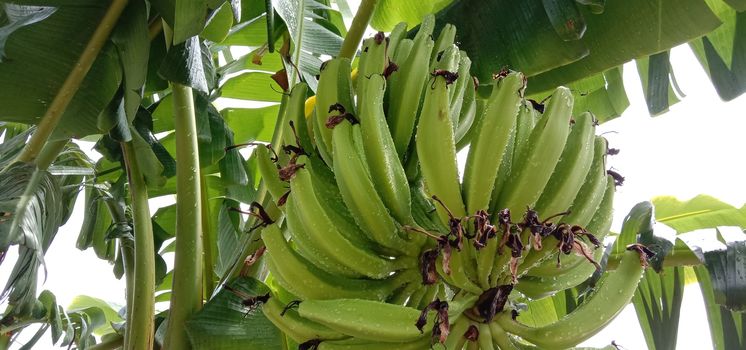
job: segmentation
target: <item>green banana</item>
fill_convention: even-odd
[[[464,260],[469,256],[465,256],[467,247],[465,247],[460,251],[453,249],[451,253],[449,264],[450,272],[446,273],[443,269],[443,257],[441,253],[436,262],[436,268],[441,277],[449,284],[473,294],[479,295],[483,292],[479,285],[472,280],[468,275],[466,271],[468,267],[466,266],[468,262]]]
[[[267,189],[276,203],[288,190],[289,186],[280,179],[277,166],[275,164],[272,160],[271,150],[267,147],[261,146],[257,146],[253,151],[256,155],[257,167]]]
[[[594,157],[591,167],[579,192],[570,208],[570,214],[564,216],[553,220],[556,222],[561,222],[573,225],[586,226],[593,216],[606,193],[608,189],[606,187],[608,182],[605,170],[606,140],[599,136],[594,139]],[[527,255],[522,263],[520,270],[524,271],[533,267],[549,256],[556,250],[548,249],[544,249],[540,251],[532,251]],[[556,244],[556,240],[549,238],[552,243],[550,245]]]
[[[399,158],[403,159],[409,147],[415,124],[422,94],[429,76],[429,65],[422,62],[428,62],[434,43],[430,36],[434,25],[434,18],[432,15],[424,18],[419,30],[414,40],[413,45],[405,61],[397,62],[400,71],[390,77],[390,86],[389,103],[387,111],[388,122],[391,133]]]
[[[360,110],[360,127],[363,143],[363,148],[374,185],[385,205],[400,223],[410,225],[414,224],[412,217],[410,191],[406,176],[387,126],[383,108],[383,98],[386,87],[385,77],[379,75],[372,75],[368,78],[362,78],[368,81],[367,94],[363,96],[364,102]]]
[[[510,312],[504,312],[498,316],[497,321],[502,328],[544,349],[563,349],[573,346],[594,335],[608,324],[628,304],[635,292],[638,283],[644,272],[641,253],[633,249],[627,248],[616,270],[606,272],[596,285],[595,289],[578,308],[554,323],[540,327],[529,327],[512,320]],[[620,236],[625,241],[633,240],[637,233],[652,230],[653,220],[652,205],[646,202],[636,205],[627,217]]]
[[[289,196],[285,205],[285,215],[290,236],[295,246],[297,253],[317,267],[331,274],[341,276],[345,278],[357,278],[362,277],[362,275],[346,265],[340,264],[336,258],[325,250],[319,248],[312,235],[308,232],[306,224],[301,214],[302,208],[298,208],[297,199],[295,195]]]
[[[335,340],[349,338],[349,336],[333,330],[321,324],[311,321],[300,316],[297,311],[291,308],[287,308],[277,297],[273,296],[261,305],[261,309],[264,315],[285,334],[289,336],[296,342],[301,343],[315,339],[326,339]]]
[[[351,279],[331,274],[318,268],[296,252],[285,239],[277,225],[273,224],[263,229],[261,235],[269,253],[265,256],[269,259],[269,270],[284,288],[304,299],[358,298],[380,300],[384,299],[406,281],[416,277],[416,273],[412,274],[404,272],[391,276],[385,280]]]
[[[380,76],[386,68],[388,62],[387,51],[387,45],[383,34],[379,33],[374,37],[363,40],[363,46],[358,67],[357,82],[357,104],[359,112],[369,100],[368,95],[366,92],[372,76]],[[384,91],[381,91],[382,96]]]
[[[465,99],[464,97],[468,89],[472,91],[473,81],[470,75],[471,61],[465,51],[460,51],[459,54],[458,71],[457,69],[458,77],[453,87],[450,91],[450,110],[451,118],[454,130],[454,138],[457,142],[459,138],[455,136],[461,117],[461,110],[464,105]]]
[[[403,268],[401,259],[387,259],[380,257],[365,247],[361,247],[354,244],[343,235],[327,213],[326,204],[319,201],[314,192],[311,176],[307,170],[300,169],[295,175],[291,182],[291,195],[295,200],[295,206],[309,236],[312,244],[327,255],[335,259],[337,263],[347,267],[363,276],[376,279],[383,279],[395,271]],[[412,268],[415,264],[415,259],[408,259]]]
[[[434,67],[434,63],[438,60],[438,56],[442,54],[445,50],[453,46],[455,39],[456,31],[456,27],[451,24],[446,24],[441,30],[435,42],[429,61],[431,66],[431,71]]]
[[[607,186],[601,203],[595,213],[590,223],[585,227],[587,231],[595,235],[598,240],[602,242],[609,232],[613,219],[613,201],[615,193],[615,186],[613,181],[607,180]],[[580,263],[588,263],[584,257],[573,255],[562,257],[562,262],[559,268],[554,259],[546,259],[528,271],[528,275],[539,277],[548,277],[561,275],[567,270]]]
[[[421,311],[413,308],[370,300],[354,299],[337,299],[333,300],[306,300],[299,304],[298,311],[301,316],[324,325],[332,329],[359,339],[382,342],[409,342],[421,338],[423,334],[415,324],[421,315]],[[466,297],[462,299],[449,302],[448,313],[449,319],[456,320],[461,313],[476,300],[476,297]],[[435,320],[435,313],[429,313],[424,329],[431,328]]]
[[[605,167],[605,159],[607,151],[607,142],[603,137],[597,136],[594,141],[594,156],[592,165],[584,183],[570,208],[570,213],[561,218],[563,222],[584,226],[588,224],[592,218],[603,198],[607,186],[608,178]]]
[[[571,113],[573,106],[573,99],[571,91],[564,87],[559,87],[554,92],[545,109],[544,114],[533,129],[529,138],[530,147],[525,150],[525,157],[520,158],[513,164],[515,172],[504,186],[498,202],[498,208],[508,208],[513,216],[517,217],[535,204],[551,176],[563,150],[569,133]]]
[[[568,210],[581,188],[591,167],[594,156],[595,117],[590,113],[586,112],[574,118],[575,122],[559,161],[552,175],[534,209],[543,217],[548,217]]]
[[[490,325],[485,323],[480,322],[477,325],[479,333],[477,341],[478,345],[481,350],[491,350],[495,349],[493,342],[492,331]]]
[[[463,191],[467,212],[474,213],[480,210],[488,210],[491,196],[500,164],[504,157],[511,135],[515,128],[517,115],[525,86],[525,77],[520,73],[514,72],[501,79],[496,80],[493,90],[482,117],[480,123],[477,127],[480,131],[473,139],[470,147],[466,163],[463,184]]]
[[[450,330],[449,335],[444,345],[446,350],[461,349],[464,345],[466,340],[464,334],[467,330],[471,324],[470,320],[466,317],[461,317],[455,321]]]
[[[333,133],[334,151],[334,171],[339,189],[344,201],[360,227],[370,239],[385,248],[381,253],[391,253],[415,256],[419,253],[418,245],[399,236],[399,229],[396,223],[391,217],[385,205],[377,192],[366,164],[366,160],[362,150],[358,151],[362,142],[356,143],[354,138],[361,138],[359,126],[353,126],[349,121],[345,120],[334,127]]]
[[[315,139],[321,155],[327,164],[332,164],[332,132],[325,125],[330,114],[329,110],[331,105],[340,104],[348,112],[354,115],[356,114],[352,88],[351,73],[351,63],[349,59],[345,58],[335,58],[324,63],[320,75],[317,89],[314,122]]]
[[[388,55],[392,57],[399,51],[400,43],[404,40],[408,40],[406,39],[407,31],[407,22],[401,22],[394,27],[390,33],[388,37]]]
[[[409,342],[377,342],[368,340],[353,338],[346,340],[324,341],[319,344],[318,350],[389,350],[393,349],[402,350],[421,350],[431,348],[432,341],[429,336],[421,336],[420,338]]]
[[[449,103],[446,77],[439,75],[435,75],[426,89],[422,112],[418,124],[416,138],[416,147],[420,165],[420,169],[426,185],[427,192],[440,198],[448,209],[457,217],[463,217],[466,213],[461,195],[455,145],[452,125],[449,113]],[[437,212],[443,223],[448,223],[449,215],[445,208],[437,206]],[[450,66],[446,57],[452,56],[449,52],[454,50],[446,50],[441,61],[446,71]]]
[[[458,120],[454,137],[458,145],[460,142],[471,128],[474,123],[477,108],[476,89],[473,78],[469,77],[467,72],[468,81],[465,84],[463,96],[459,113]],[[467,55],[462,54],[462,58]],[[462,77],[461,72],[458,77]],[[460,150],[460,149],[457,145],[457,149]]]

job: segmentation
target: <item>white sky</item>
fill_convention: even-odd
[[[615,223],[613,230],[618,231],[621,220],[633,204],[660,195],[674,195],[684,199],[701,193],[708,194],[740,207],[746,199],[746,187],[741,185],[745,167],[738,154],[746,148],[746,138],[742,137],[746,124],[743,112],[746,108],[746,96],[724,104],[718,97],[687,46],[673,49],[671,57],[678,82],[687,96],[669,112],[656,118],[649,117],[645,106],[641,88],[634,65],[625,65],[625,83],[631,105],[621,118],[601,125],[599,132],[614,132],[606,134],[613,147],[621,149],[621,154],[611,157],[610,164],[626,177],[625,185],[619,188],[615,200]],[[76,295],[84,294],[120,304],[124,303],[124,283],[113,278],[110,266],[95,257],[91,250],[82,252],[74,248],[82,216],[82,207],[78,205],[72,218],[59,232],[46,257],[49,275],[46,282],[40,289],[51,289],[61,305],[67,305]],[[708,327],[697,285],[686,289],[677,349],[711,349]],[[583,344],[589,346],[604,346],[615,340],[626,349],[642,349],[646,347],[631,305],[605,330]],[[16,256],[14,248],[0,268],[0,281],[5,281]],[[52,348],[48,337],[37,344],[37,349]],[[30,329],[25,332],[29,337],[34,331]]]

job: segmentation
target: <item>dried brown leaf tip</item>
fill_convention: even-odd
[[[606,171],[608,175],[612,176],[614,180],[615,186],[622,186],[626,178],[616,171],[611,169],[610,169]]]
[[[646,269],[649,265],[649,260],[655,256],[655,253],[644,245],[637,243],[627,245],[626,250],[635,251],[639,252],[640,264]]]
[[[464,338],[468,340],[468,341],[475,342],[479,339],[479,331],[477,327],[478,326],[471,324],[467,329],[464,334]]]
[[[437,258],[439,253],[437,248],[426,250],[420,255],[420,271],[422,278],[422,283],[425,285],[431,285],[436,283],[438,279],[436,268]]]
[[[463,246],[464,233],[463,222],[463,218],[459,218],[455,217],[448,207],[435,195],[433,195],[432,199],[439,203],[442,207],[447,213],[449,217],[448,225],[449,227],[449,231],[448,236],[454,237],[450,241],[451,246],[455,248],[460,251]]]
[[[557,225],[552,234],[559,242],[558,242],[557,246],[559,250],[557,260],[557,266],[561,266],[560,255],[563,254],[568,255],[573,252],[578,255],[586,258],[591,263],[595,265],[597,269],[602,268],[594,259],[590,250],[584,240],[588,240],[596,249],[602,244],[594,235],[578,225],[571,225],[564,223],[561,224]]]
[[[486,246],[489,239],[496,237],[497,233],[497,228],[489,222],[489,215],[485,210],[480,210],[472,217],[474,221],[474,240],[473,244],[476,249],[480,249]]]
[[[257,249],[254,253],[248,256],[244,261],[244,263],[240,273],[241,276],[248,276],[249,272],[249,268],[255,264],[258,260],[264,254],[266,250],[266,246],[261,246],[261,247]]]
[[[397,64],[391,61],[389,61],[389,62],[384,70],[382,74],[384,78],[387,78],[392,74],[397,71],[398,71],[399,67]]]
[[[415,325],[421,333],[424,333],[423,329],[427,322],[428,313],[432,310],[436,313],[432,331],[433,342],[437,339],[437,342],[444,343],[449,335],[450,329],[450,325],[448,315],[448,303],[437,298],[425,307],[422,311],[419,317],[415,323]]]
[[[513,284],[508,284],[506,285],[502,285],[488,289],[480,295],[474,307],[479,315],[483,318],[485,322],[491,322],[496,314],[503,311],[508,299],[508,297],[513,288]]]
[[[435,69],[431,74],[431,76],[436,77],[440,76],[444,78],[446,83],[446,86],[451,84],[453,83],[458,79],[459,75],[457,72],[451,72],[446,70],[440,69]],[[435,86],[430,86],[433,87]]]
[[[383,32],[379,31],[374,35],[374,39],[375,43],[379,45],[383,43],[383,42],[386,38],[385,34]]]
[[[360,123],[351,113],[347,112],[345,107],[339,103],[335,103],[330,106],[328,112],[331,113],[335,111],[339,113],[338,115],[330,115],[325,122],[325,126],[330,129],[333,129],[337,125],[343,121],[348,120],[351,124],[355,124]]]

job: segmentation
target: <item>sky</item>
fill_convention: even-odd
[[[634,204],[661,195],[672,195],[685,199],[701,194],[708,194],[740,207],[746,199],[746,186],[742,186],[744,163],[736,155],[746,148],[746,139],[741,135],[746,128],[743,112],[746,108],[746,95],[725,104],[720,100],[688,47],[680,47],[672,50],[671,58],[678,83],[687,96],[664,115],[652,118],[648,115],[634,63],[624,66],[625,85],[631,104],[622,117],[601,125],[598,131],[608,138],[612,147],[620,149],[620,153],[610,159],[609,164],[626,178],[624,185],[618,189],[615,199],[615,222],[612,230],[618,232],[623,217]],[[67,305],[76,295],[83,294],[96,297],[121,305],[124,300],[124,282],[113,278],[111,266],[95,257],[92,251],[79,251],[74,247],[82,217],[82,206],[78,205],[68,224],[60,229],[52,246],[46,256],[48,275],[41,289],[52,290],[61,305]],[[677,349],[711,349],[708,327],[698,287],[694,285],[686,288]],[[614,340],[628,350],[647,348],[631,305],[606,329],[583,344],[587,346],[606,346]],[[0,280],[5,281],[16,255],[13,248],[0,269]],[[48,337],[37,344],[38,349],[52,348]],[[34,331],[30,329],[25,332],[30,336]]]

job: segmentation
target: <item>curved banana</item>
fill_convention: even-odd
[[[265,255],[269,260],[269,270],[283,287],[294,294],[304,299],[318,299],[355,298],[380,300],[384,299],[400,286],[407,281],[418,277],[416,273],[403,271],[384,280],[352,279],[331,274],[320,269],[297,253],[285,239],[282,233],[277,226],[273,224],[263,229],[261,235],[269,253]]]
[[[424,99],[422,112],[418,124],[416,138],[416,147],[420,165],[420,170],[427,188],[427,192],[440,198],[448,209],[457,217],[463,217],[466,213],[461,194],[458,169],[452,124],[449,112],[449,102],[446,77],[442,75],[437,75],[431,78],[431,83],[427,86]],[[437,212],[443,223],[448,223],[449,215],[445,208],[437,205]],[[446,58],[451,50],[444,52],[444,58],[441,62],[447,71],[449,64]]]
[[[479,131],[474,137],[470,146],[465,168],[463,184],[463,193],[466,204],[467,212],[474,213],[480,210],[488,210],[491,196],[500,164],[504,158],[511,134],[515,131],[516,120],[525,87],[525,78],[522,73],[513,72],[502,78],[495,81],[493,91],[488,101],[479,125],[477,127]]]
[[[315,339],[323,339],[336,340],[349,338],[349,336],[331,329],[323,325],[301,317],[296,310],[287,307],[277,298],[273,296],[261,305],[261,309],[264,315],[285,334],[289,336],[296,342],[301,343]]]
[[[393,349],[402,350],[418,350],[429,349],[432,345],[431,337],[423,335],[418,339],[408,342],[379,342],[362,339],[352,338],[348,340],[344,340],[324,341],[320,343],[317,349],[320,350],[389,350]]]
[[[295,206],[304,225],[305,231],[309,233],[311,243],[319,250],[332,257],[338,263],[363,276],[376,279],[381,279],[389,276],[392,272],[403,268],[401,259],[384,259],[366,247],[361,247],[352,243],[343,234],[339,232],[335,222],[331,220],[327,213],[326,204],[319,201],[315,194],[310,173],[306,170],[300,169],[295,175],[291,182],[291,195],[295,200]],[[408,267],[412,267],[416,264],[415,260],[410,258]]]
[[[430,36],[434,25],[434,19],[432,15],[424,18],[419,31],[415,37],[412,47],[405,61],[395,63],[399,64],[399,71],[390,77],[390,90],[387,113],[389,127],[399,158],[403,159],[407,152],[413,133],[422,94],[429,76],[429,65],[422,62],[428,62],[434,43]]]
[[[400,49],[399,44],[404,40],[406,40],[407,30],[407,22],[401,22],[394,27],[391,31],[388,37],[388,45],[387,52],[390,57],[394,57]]]
[[[358,68],[357,87],[357,98],[358,112],[368,102],[369,98],[366,92],[370,81],[373,76],[379,76],[383,74],[388,63],[387,50],[387,44],[385,38],[382,33],[378,33],[373,38],[369,38],[364,40]],[[383,91],[380,93],[383,95]]]
[[[628,304],[635,292],[638,283],[644,272],[641,253],[633,249],[627,248],[616,270],[606,272],[596,285],[594,292],[586,297],[581,305],[573,311],[556,322],[540,327],[529,327],[512,320],[510,312],[503,312],[497,319],[498,324],[504,329],[544,349],[563,349],[573,346],[594,335],[608,324]],[[626,241],[634,238],[639,232],[652,230],[652,205],[637,205],[627,217],[620,236]]]
[[[315,121],[313,129],[317,146],[321,155],[327,164],[331,165],[333,163],[332,156],[332,131],[325,126],[327,120],[330,113],[329,109],[332,105],[339,104],[348,112],[355,115],[356,113],[353,95],[351,75],[351,63],[349,59],[345,58],[335,58],[324,63],[320,75],[317,89],[314,122]]]
[[[381,75],[371,75],[367,80],[367,93],[363,98],[364,102],[360,109],[360,128],[362,136],[364,151],[373,182],[385,205],[400,224],[414,225],[411,210],[411,204],[410,190],[403,167],[399,159],[391,136],[386,123],[383,106],[383,99],[386,86],[385,78]]]
[[[343,199],[361,229],[367,234],[370,239],[385,248],[382,252],[415,256],[419,255],[419,245],[399,237],[399,229],[378,193],[371,177],[362,148],[360,130],[358,125],[353,126],[349,121],[345,120],[334,127],[333,133],[334,153],[334,171],[339,189]],[[361,142],[355,142],[356,137]]]
[[[559,161],[549,181],[545,187],[541,196],[534,207],[541,217],[548,217],[568,210],[581,188],[592,165],[594,154],[595,118],[591,113],[585,112],[574,118],[575,122]]]
[[[508,208],[514,217],[519,217],[528,207],[532,207],[538,199],[549,180],[564,148],[570,129],[570,122],[573,105],[573,99],[571,91],[564,87],[559,87],[554,92],[546,107],[543,115],[534,128],[529,138],[529,146],[525,152],[525,157],[519,158],[514,164],[514,174],[505,184],[498,203],[498,208]]]
[[[603,198],[607,188],[608,178],[605,167],[605,161],[607,150],[607,142],[603,137],[597,136],[594,141],[594,158],[589,172],[584,183],[570,208],[570,213],[564,216],[561,220],[565,222],[583,226],[587,225],[592,218]]]

